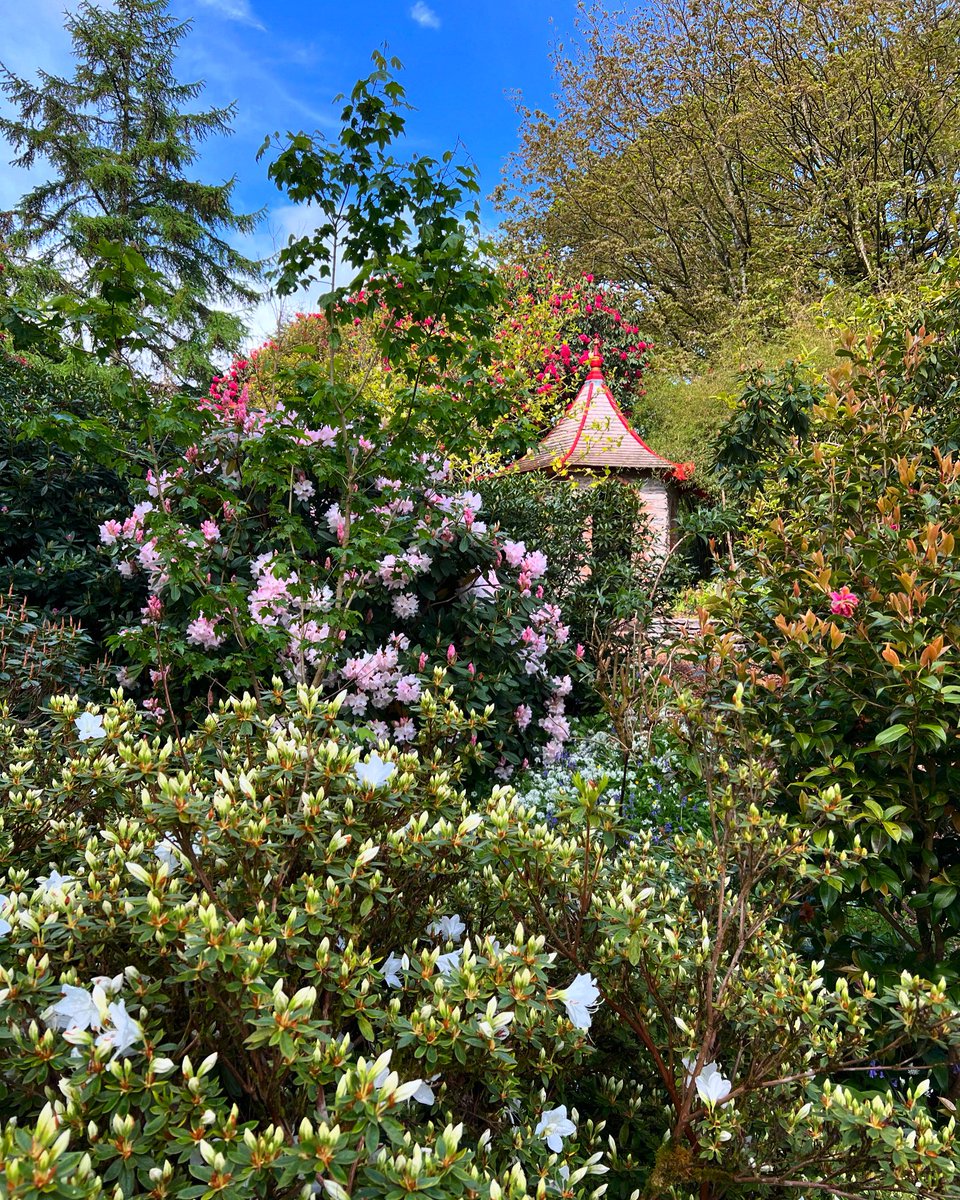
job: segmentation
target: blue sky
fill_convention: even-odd
[[[402,79],[414,111],[408,117],[408,148],[413,152],[438,155],[460,143],[479,169],[484,196],[498,183],[503,161],[517,146],[518,121],[512,94],[519,89],[530,106],[549,107],[552,88],[550,50],[555,39],[570,40],[577,0],[232,0],[171,0],[171,12],[194,23],[182,46],[177,71],[181,79],[205,79],[207,104],[238,103],[234,137],[207,145],[198,174],[210,182],[236,174],[238,207],[268,209],[264,225],[247,249],[263,255],[311,225],[310,213],[292,209],[266,177],[266,163],[254,159],[265,134],[278,130],[335,130],[336,109],[331,100],[370,70],[370,53],[383,44],[405,64]],[[16,73],[33,77],[39,68],[60,74],[70,70],[69,44],[62,28],[62,10],[76,8],[75,0],[10,0],[5,4],[2,60]],[[6,165],[9,155],[0,158],[0,210],[11,207],[30,181]],[[276,312],[267,307],[255,319],[265,333],[275,321]],[[484,220],[493,225],[497,214],[485,204]]]

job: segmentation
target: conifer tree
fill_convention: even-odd
[[[223,308],[252,302],[260,266],[229,244],[231,235],[251,232],[259,214],[237,214],[233,208],[234,179],[208,184],[189,177],[201,143],[210,136],[228,134],[236,106],[192,111],[204,84],[178,82],[174,72],[176,52],[192,23],[175,21],[165,0],[119,0],[109,9],[86,0],[66,20],[76,64],[72,79],[39,72],[36,83],[24,80],[0,65],[0,80],[15,115],[0,119],[0,131],[17,151],[13,164],[27,169],[46,163],[50,177],[23,196],[15,212],[14,246],[20,253],[21,269],[50,292],[88,293],[99,286],[97,268],[105,249],[130,251],[159,277],[151,278],[148,349],[162,372],[180,381],[202,378],[213,352],[235,349],[244,331],[241,319]]]

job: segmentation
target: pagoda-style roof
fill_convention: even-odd
[[[677,465],[652,451],[631,427],[616,402],[601,372],[602,359],[596,354],[590,358],[590,371],[582,387],[562,418],[542,440],[534,453],[513,463],[511,471],[549,470],[560,471],[607,471],[615,473],[632,473],[673,472]]]

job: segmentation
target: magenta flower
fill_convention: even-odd
[[[852,616],[856,607],[859,603],[859,597],[845,586],[830,593],[831,607],[831,612],[836,615],[847,616]]]

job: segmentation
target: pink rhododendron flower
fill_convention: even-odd
[[[393,738],[398,744],[413,741],[416,735],[416,730],[413,721],[409,717],[394,723],[394,727]]]
[[[406,704],[415,703],[421,698],[421,683],[415,675],[409,674],[399,678],[396,687],[396,696],[399,701]]]
[[[216,649],[222,642],[224,638],[216,633],[216,623],[201,615],[191,622],[187,627],[186,634],[188,642],[202,647],[206,649]]]
[[[532,709],[529,705],[521,704],[516,709],[514,714],[517,727],[521,730],[526,729],[532,718]]]
[[[213,521],[208,519],[202,522],[200,528],[202,534],[206,542],[211,544],[220,540],[220,530],[217,524]]]
[[[163,604],[157,595],[151,595],[147,604],[141,611],[142,618],[144,623],[158,623],[162,617],[163,611]]]
[[[852,616],[856,607],[859,603],[859,597],[845,586],[840,589],[830,593],[831,607],[831,612],[836,615],[847,616]]]
[[[511,567],[518,567],[526,554],[526,547],[524,543],[508,540],[504,542],[502,549],[507,562]]]
[[[448,665],[453,665],[457,659],[457,650],[452,642],[448,647],[446,655]]]
[[[547,557],[540,551],[533,551],[525,555],[522,565],[524,573],[534,580],[540,578],[545,572],[547,568]]]
[[[416,614],[419,608],[419,602],[416,596],[411,593],[401,593],[392,599],[392,608],[395,615],[400,619],[410,619]]]
[[[108,520],[99,526],[100,539],[103,544],[109,546],[114,545],[119,537],[123,535],[123,528],[119,522],[115,520]]]

